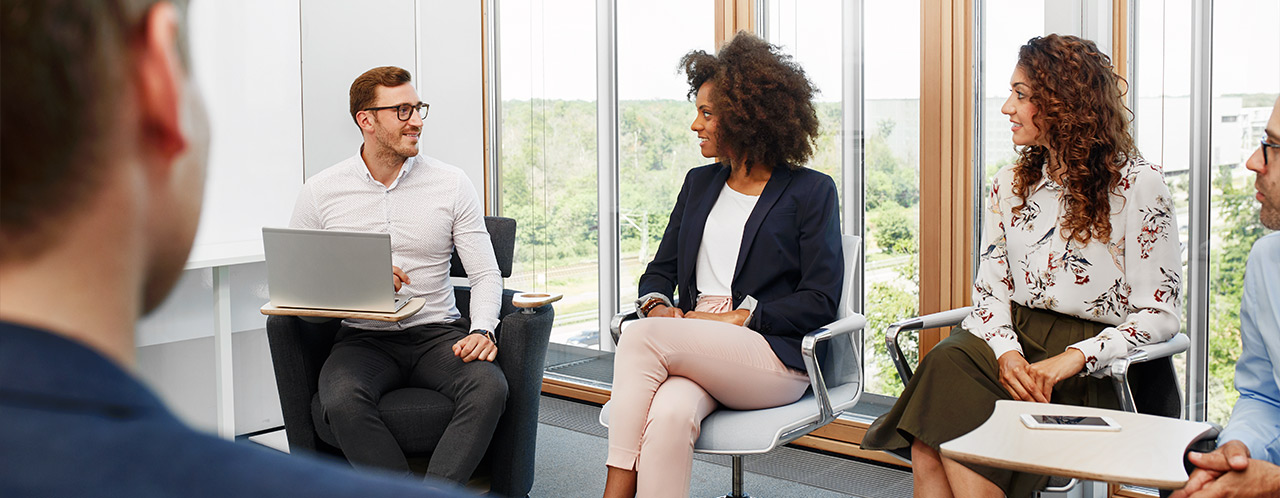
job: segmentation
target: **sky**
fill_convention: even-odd
[[[596,95],[595,0],[520,0],[499,2],[503,100],[531,98],[594,100]],[[676,69],[680,57],[692,49],[713,50],[714,8],[711,0],[618,0],[618,90],[620,99],[684,99],[687,87]],[[1280,91],[1280,63],[1275,63],[1280,49],[1280,3],[1273,0],[1235,0],[1216,3],[1214,38],[1215,94]],[[919,98],[920,4],[915,1],[864,0],[864,94],[866,99]],[[796,58],[818,88],[820,101],[839,101],[841,94],[841,34],[839,0],[770,0],[768,37]],[[1138,0],[1139,71],[1139,95],[1187,95],[1190,86],[1191,0]],[[1044,3],[1021,0],[986,0],[985,93],[989,97],[1005,97],[1018,48],[1029,38],[1044,33]]]

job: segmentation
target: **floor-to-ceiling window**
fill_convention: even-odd
[[[716,161],[701,156],[696,135],[690,128],[695,112],[685,76],[678,68],[681,57],[694,49],[715,53],[715,6],[712,0],[649,0],[644,2],[624,1],[618,3],[618,145],[619,297],[618,310],[629,310],[634,307],[638,280],[657,248],[686,173],[692,168]]]
[[[597,249],[596,60],[595,1],[591,0],[519,0],[499,2],[500,61],[501,133],[496,145],[500,148],[498,205],[501,215],[517,219],[517,244],[515,265],[507,286],[513,289],[550,291],[565,294],[557,305],[552,343],[597,345],[596,314],[599,305],[596,285],[599,266]]]
[[[1208,330],[1188,330],[1193,337],[1207,335],[1207,349],[1190,351],[1192,358],[1179,357],[1177,363],[1183,371],[1187,362],[1201,362],[1204,382],[1194,379],[1184,387],[1197,392],[1188,393],[1193,405],[1188,415],[1197,418],[1202,411],[1208,420],[1224,424],[1238,395],[1233,386],[1235,361],[1240,352],[1239,317],[1240,293],[1245,259],[1252,243],[1265,232],[1258,219],[1258,203],[1253,197],[1253,176],[1243,164],[1258,145],[1271,109],[1280,90],[1280,65],[1260,63],[1259,53],[1275,53],[1280,47],[1280,36],[1274,28],[1280,24],[1280,5],[1271,0],[1247,0],[1213,3],[1208,69],[1196,69],[1193,63],[1195,37],[1197,4],[1189,0],[1140,0],[1135,3],[1135,42],[1133,86],[1135,91],[1135,128],[1138,146],[1147,159],[1162,166],[1176,206],[1180,237],[1184,245],[1184,270],[1188,280],[1200,278],[1187,263],[1197,243],[1207,249],[1208,264],[1207,294],[1198,299],[1184,294],[1184,303],[1189,306],[1207,306]],[[1208,71],[1207,109],[1196,112],[1193,79]],[[1197,216],[1209,227],[1207,240],[1198,240],[1189,228]],[[1207,173],[1207,183],[1202,190],[1192,189],[1192,178],[1198,168]],[[1202,213],[1191,209],[1192,198],[1199,195],[1208,207]],[[1205,148],[1204,160],[1194,156],[1193,145]],[[1192,326],[1200,329],[1191,310]],[[1206,133],[1193,133],[1202,126]]]
[[[916,314],[918,297],[919,169],[919,148],[920,12],[918,3],[871,2],[860,7],[835,1],[770,0],[762,17],[765,36],[798,62],[819,91],[816,103],[822,130],[809,167],[831,175],[840,188],[842,205],[862,199],[862,206],[845,207],[844,232],[863,235],[863,307],[868,318],[864,342],[867,393],[896,396],[902,388],[884,348],[883,332],[888,324]],[[894,23],[861,22],[865,19],[895,19]],[[846,16],[855,16],[855,26],[846,27]],[[856,103],[844,102],[848,95],[861,96]],[[859,35],[848,42],[849,30],[857,30]],[[854,129],[844,130],[843,123],[856,122]],[[850,82],[845,77],[849,73],[862,76]],[[843,65],[862,63],[852,72]],[[856,92],[848,93],[846,86],[856,86]],[[856,113],[851,122],[844,113]],[[856,150],[844,151],[846,143]]]
[[[1225,424],[1238,395],[1233,385],[1235,361],[1240,353],[1239,313],[1241,286],[1245,260],[1254,241],[1266,232],[1259,220],[1259,203],[1254,197],[1254,174],[1245,168],[1244,162],[1257,149],[1272,108],[1280,91],[1280,29],[1280,4],[1272,0],[1213,1],[1211,101],[1209,158],[1210,192],[1209,338],[1206,407],[1209,420]]]

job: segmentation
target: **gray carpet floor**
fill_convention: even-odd
[[[744,489],[748,495],[759,498],[778,497],[832,498],[853,496],[867,498],[903,498],[911,496],[911,474],[902,470],[796,448],[782,447],[764,455],[744,457]],[[600,407],[543,395],[540,407],[535,482],[530,494],[534,498],[597,498],[603,493],[606,470],[607,430],[598,423]],[[717,497],[727,495],[732,488],[729,456],[695,454],[692,471],[691,497]],[[288,446],[283,429],[246,438],[251,441],[288,453]]]
[[[853,496],[869,498],[895,498],[912,496],[910,472],[785,446],[765,455],[744,457],[744,491],[754,497],[783,497],[828,498]],[[535,498],[550,497],[562,498],[599,497],[604,489],[607,431],[598,422],[599,407],[551,397],[544,396],[541,403],[536,466],[536,477],[531,496]],[[730,459],[725,455],[695,455],[692,474],[691,497],[718,497],[729,493],[731,483]]]

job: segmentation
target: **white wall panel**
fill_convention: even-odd
[[[213,434],[217,429],[214,382],[214,372],[213,339],[208,337],[151,345],[138,348],[136,356],[136,373],[163,401],[166,405],[179,419],[195,428]]]
[[[195,245],[200,246],[259,240],[262,225],[286,225],[302,179],[302,125],[299,17],[299,3],[295,0],[219,0],[215,2],[192,2],[189,19],[193,73],[206,102],[211,126],[211,144],[204,205]]]
[[[137,325],[135,339],[139,347],[212,336],[214,315],[214,297],[212,287],[212,274],[209,268],[185,271],[165,301],[151,314],[143,318]],[[206,354],[212,359],[211,348]]]
[[[140,347],[137,352],[137,374],[181,420],[194,427],[212,434],[216,433],[215,380],[212,336]],[[245,434],[282,426],[283,422],[265,330],[259,329],[233,334],[234,388],[235,426],[237,434]]]
[[[484,123],[482,29],[481,1],[421,0],[418,8],[420,25],[419,44],[420,71],[414,75],[422,99],[432,105],[424,127],[423,151],[427,154],[464,169],[483,201],[484,171]]]
[[[383,0],[354,2],[345,0],[309,0],[302,3],[302,84],[305,173],[307,178],[340,161],[357,153],[362,140],[360,132],[349,114],[349,88],[355,78],[372,67],[391,65],[401,67],[413,73],[417,84],[415,20],[413,0]]]
[[[231,289],[231,308],[232,316],[231,324],[232,330],[236,332],[264,328],[266,317],[259,312],[260,308],[269,301],[267,282],[266,266],[264,262],[239,265],[230,267]]]

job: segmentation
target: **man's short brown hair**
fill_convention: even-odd
[[[4,0],[0,5],[0,70],[5,76],[0,82],[0,132],[4,142],[0,149],[0,239],[0,262],[37,256],[57,240],[59,222],[76,212],[98,188],[112,164],[107,141],[122,115],[120,95],[128,92],[129,43],[142,35],[139,24],[148,10],[160,0]]]
[[[407,70],[393,66],[383,66],[371,69],[359,76],[352,84],[349,91],[350,105],[350,113],[354,122],[358,123],[356,116],[358,112],[375,105],[378,86],[394,87],[411,82],[411,75]]]

